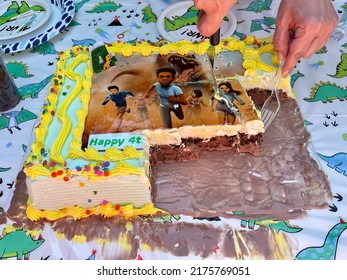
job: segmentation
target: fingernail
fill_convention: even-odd
[[[286,73],[285,71],[282,75],[283,78],[287,78],[289,74],[290,73],[286,71]]]
[[[278,57],[279,61],[285,60],[284,59],[284,57],[282,53],[278,53]]]

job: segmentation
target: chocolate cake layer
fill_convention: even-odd
[[[226,150],[232,150],[236,152],[248,152],[254,155],[259,154],[261,149],[260,144],[262,140],[262,134],[252,135],[248,135],[241,133],[233,137],[225,136],[214,137],[208,140],[202,139],[195,139],[193,138],[183,139],[181,145],[159,145],[151,146],[150,154],[153,162],[177,162],[198,159],[200,152],[204,150],[209,151],[217,150],[221,151]]]
[[[264,134],[264,138],[261,144],[262,154],[257,156],[246,153],[237,153],[233,150],[225,151],[201,151],[199,159],[174,163],[168,163],[158,162],[156,166],[156,185],[153,192],[155,205],[171,214],[184,214],[197,217],[230,216],[236,211],[237,217],[244,217],[254,218],[271,217],[283,220],[304,217],[307,210],[314,209],[326,208],[332,197],[329,183],[326,176],[317,163],[311,156],[309,149],[310,143],[310,135],[305,128],[303,120],[295,99],[281,97],[282,106],[274,121]],[[260,106],[267,96],[262,96],[257,93],[254,102]]]

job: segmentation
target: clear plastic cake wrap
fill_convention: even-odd
[[[315,158],[311,143],[310,135],[305,128],[304,121],[295,100],[282,95],[281,100],[282,106],[272,125],[264,132],[261,148],[261,154],[257,156],[246,153],[236,153],[232,151],[217,151],[201,152],[199,160],[168,164],[159,163],[157,167],[156,180],[157,184],[154,200],[158,207],[170,213],[182,213],[197,217],[229,216],[256,218],[270,217],[281,220],[305,217],[307,210],[319,208],[326,208],[332,196],[328,180]],[[255,89],[248,91],[259,108],[262,102],[261,93]]]

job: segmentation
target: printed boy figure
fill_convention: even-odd
[[[118,132],[120,128],[122,122],[122,118],[125,113],[129,113],[131,109],[127,109],[127,105],[126,98],[127,95],[134,97],[134,93],[133,93],[129,91],[119,91],[119,87],[115,85],[110,85],[108,88],[110,94],[106,96],[106,97],[102,103],[102,105],[106,105],[110,100],[114,102],[117,109],[117,114],[116,114],[118,122],[117,124],[116,122],[116,132]]]
[[[144,97],[147,98],[149,97],[149,93],[155,88],[157,93],[160,98],[160,107],[161,117],[165,128],[172,128],[171,112],[174,112],[177,118],[181,120],[184,118],[184,114],[181,105],[186,105],[187,103],[181,88],[177,86],[172,84],[175,78],[176,72],[175,68],[166,67],[162,67],[164,68],[159,68],[156,72],[158,82],[154,83],[147,91]]]

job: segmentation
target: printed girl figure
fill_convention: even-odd
[[[246,103],[237,95],[241,92],[233,90],[230,82],[221,82],[218,86],[220,92],[212,94],[210,101],[210,106],[213,107],[214,99],[218,100],[215,110],[214,110],[217,115],[218,119],[218,124],[234,124],[236,118],[240,115],[239,111],[237,107],[234,103],[235,99],[240,105],[244,105]]]
[[[202,100],[203,95],[202,91],[199,89],[193,89],[191,93],[187,100],[188,105],[187,106],[187,112],[186,110],[187,115],[186,116],[189,121],[193,115],[199,117],[201,114],[201,105],[206,106],[208,105]],[[195,120],[191,119],[193,120],[189,123],[191,123]]]
[[[157,93],[160,98],[160,111],[162,120],[165,128],[172,128],[171,112],[173,112],[177,118],[181,120],[184,118],[184,114],[181,105],[186,105],[187,103],[181,88],[173,84],[176,74],[176,70],[170,67],[162,67],[164,68],[159,68],[156,72],[158,82],[154,83],[147,91],[144,97],[147,98],[149,97],[149,93],[155,88]]]
[[[126,99],[127,95],[134,97],[133,93],[129,91],[119,91],[119,87],[116,85],[111,85],[107,87],[110,93],[110,94],[106,96],[106,97],[102,103],[103,106],[107,104],[110,100],[114,102],[115,104],[116,110],[117,108],[116,121],[117,121],[115,125],[116,127],[116,133],[117,131],[118,133],[122,123],[123,115],[130,112],[130,109],[127,109],[127,104]]]
[[[144,93],[142,92],[140,92],[136,94],[136,97],[134,103],[136,107],[137,113],[145,127],[148,128],[150,127],[150,122],[146,99],[144,97]]]

